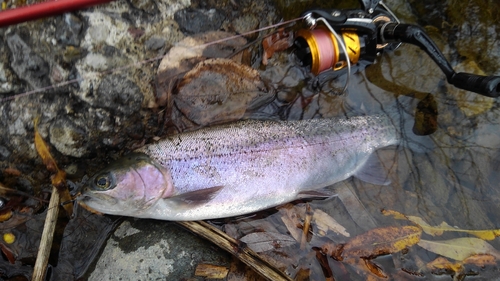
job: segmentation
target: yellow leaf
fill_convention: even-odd
[[[434,236],[438,236],[442,235],[444,230],[438,227],[433,227],[426,223],[422,218],[414,216],[407,216],[407,219],[420,226],[424,232],[430,235]]]
[[[398,252],[419,242],[422,231],[419,227],[413,226],[403,226],[399,227],[391,226],[389,227],[375,228],[353,238],[345,244],[341,256],[342,258],[361,257],[365,258],[370,257]]]
[[[476,238],[464,237],[466,238],[459,238],[447,240],[436,241],[420,240],[418,243],[419,246],[429,251],[433,252],[442,256],[461,261],[471,256],[479,254],[488,254],[493,256],[498,259],[500,256],[500,252],[499,252],[484,240]]]
[[[392,216],[396,219],[408,219],[405,215],[399,212],[392,210],[386,210],[384,209],[381,211],[383,215],[388,216]]]
[[[406,219],[420,226],[424,232],[430,235],[434,236],[438,236],[442,235],[445,231],[460,232],[466,233],[475,236],[484,240],[492,240],[499,236],[500,236],[500,229],[486,230],[468,230],[456,228],[451,226],[444,222],[437,226],[432,226],[425,222],[422,218],[415,216],[407,216],[403,214],[396,211],[390,210],[383,210],[382,213],[387,216],[390,215],[397,219]]]
[[[439,257],[434,260],[430,262],[427,264],[427,268],[430,270],[442,269],[446,270],[450,270],[454,272],[459,272],[463,271],[463,267],[462,263],[458,262],[459,263],[453,263],[451,262],[447,259],[443,257]]]
[[[48,171],[54,174],[51,179],[52,185],[56,187],[59,193],[62,202],[70,202],[72,199],[66,186],[66,173],[58,168],[57,164],[50,152],[48,147],[46,143],[41,136],[38,131],[38,126],[39,118],[35,118],[34,123],[34,128],[35,138],[34,136],[35,147],[37,151]],[[68,203],[63,205],[64,208],[68,216],[71,217],[73,208],[73,203]]]

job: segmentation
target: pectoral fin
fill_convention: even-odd
[[[168,198],[169,200],[176,201],[176,202],[181,204],[198,205],[206,203],[213,199],[217,194],[223,187],[224,186],[216,186],[208,188],[197,190],[172,197]]]
[[[316,190],[309,190],[298,193],[297,199],[319,199],[319,200],[331,198],[338,196],[336,195],[338,194],[333,191],[323,188],[324,189]]]

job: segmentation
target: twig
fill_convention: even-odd
[[[307,235],[308,237],[311,222],[313,213],[312,212],[310,205],[307,203],[306,204],[306,214],[303,226],[303,230],[301,240],[300,249],[303,250],[304,250],[307,244]]]
[[[213,226],[203,221],[193,222],[189,222],[179,222],[177,223],[198,235],[210,241],[233,255],[266,279],[273,281],[292,281],[291,278],[281,271],[262,259],[259,255],[247,247],[245,243],[239,242]]]
[[[57,220],[59,208],[59,193],[56,187],[53,187],[45,222],[41,240],[38,253],[33,272],[32,281],[40,281],[44,280],[50,252],[52,246],[53,238]]]

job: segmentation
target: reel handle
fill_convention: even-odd
[[[500,76],[484,76],[467,73],[461,72],[453,75],[449,82],[458,88],[473,92],[480,94],[484,96],[491,97],[495,98],[500,96]]]

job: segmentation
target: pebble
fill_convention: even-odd
[[[88,140],[88,130],[77,125],[71,120],[68,117],[64,116],[59,118],[52,122],[49,129],[50,139],[50,143],[60,152],[65,155],[76,157],[81,157],[87,154],[89,150],[87,146]]]
[[[28,46],[18,34],[12,34],[7,39],[7,44],[12,54],[12,62],[11,67],[20,79],[25,80],[32,88],[41,88],[50,85],[49,76],[49,64],[45,61]]]
[[[219,30],[222,24],[225,19],[225,17],[221,11],[215,8],[211,9],[196,9],[188,8],[179,11],[175,13],[174,17],[175,21],[179,24],[180,29],[184,32],[188,34],[193,34],[200,33],[212,30]]]

